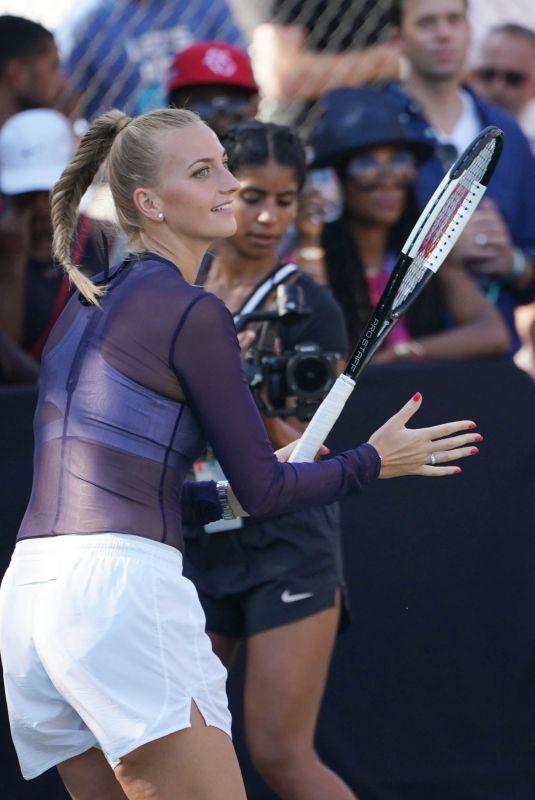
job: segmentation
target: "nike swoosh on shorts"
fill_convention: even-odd
[[[301,593],[291,594],[288,590],[284,590],[281,596],[281,600],[285,603],[289,603],[305,599],[313,596],[313,593],[308,592],[306,593]]]

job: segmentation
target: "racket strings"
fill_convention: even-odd
[[[458,180],[469,189],[475,181],[479,183],[486,174],[495,155],[496,143],[496,139],[491,139],[485,145],[461,175]]]
[[[415,256],[400,285],[392,306],[393,311],[403,305],[415,290],[426,274],[433,259],[445,259],[444,249],[450,250],[464,226],[466,213],[471,211],[470,206],[478,201],[479,193],[473,190],[486,173],[493,157],[496,144],[492,139],[482,149],[459,178],[457,183],[441,207],[423,239]]]
[[[438,252],[439,247],[454,219],[456,214],[460,210],[470,191],[461,183],[455,187],[432,223],[426,235],[421,243],[418,251],[399,289],[394,302],[394,308],[399,304],[403,303],[408,296],[412,293],[428,269],[428,262],[434,252]]]

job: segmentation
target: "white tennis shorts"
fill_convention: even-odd
[[[11,732],[24,778],[31,779],[58,763],[94,747],[100,748],[112,767],[126,754],[145,743],[190,726],[191,705],[194,701],[206,722],[230,734],[230,721],[225,688],[227,672],[215,655],[205,631],[205,619],[194,585],[182,575],[182,555],[170,546],[132,535],[109,533],[83,536],[71,535],[19,541],[0,587],[0,647]]]

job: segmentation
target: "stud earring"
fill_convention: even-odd
[[[158,214],[158,218],[159,220],[163,220],[164,219],[164,215],[163,212],[159,212]]]

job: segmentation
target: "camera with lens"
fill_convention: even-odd
[[[255,343],[246,353],[244,366],[250,387],[260,410],[268,416],[295,416],[304,421],[310,420],[336,379],[336,362],[341,357],[338,353],[323,352],[317,344],[310,342],[299,343],[291,350],[277,354],[276,342],[284,339],[283,328],[300,322],[311,316],[311,311],[304,306],[302,287],[282,284],[277,287],[277,301],[275,310],[254,312],[242,315],[237,322],[238,332],[248,323],[253,321],[262,323]],[[288,404],[288,397],[293,399]]]

